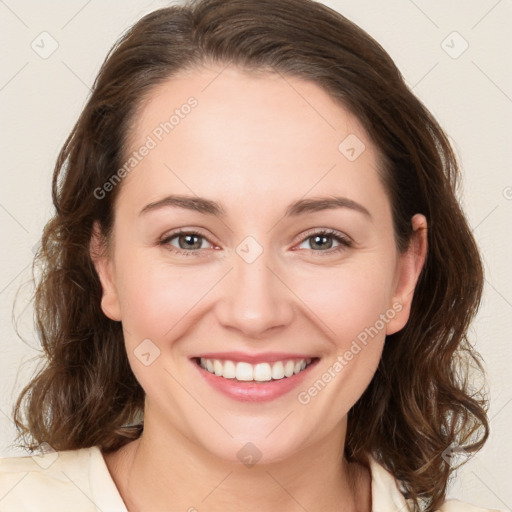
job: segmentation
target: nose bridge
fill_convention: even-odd
[[[236,328],[247,336],[258,337],[271,328],[287,325],[291,321],[293,314],[292,294],[275,274],[273,269],[275,260],[269,249],[265,249],[252,237],[247,237],[237,247],[233,257],[233,269],[225,285],[225,290],[217,312],[220,323],[227,327]]]

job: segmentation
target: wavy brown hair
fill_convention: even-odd
[[[198,0],[154,11],[144,17],[123,35],[108,54],[93,85],[92,94],[57,158],[51,190],[56,213],[45,227],[34,266],[40,270],[34,300],[37,329],[44,352],[44,364],[19,396],[13,412],[22,444],[31,450],[45,441],[58,450],[77,449],[96,445],[106,452],[117,449],[141,434],[144,394],[130,368],[125,350],[121,323],[106,318],[100,306],[102,288],[89,251],[94,221],[98,221],[107,242],[112,232],[114,203],[122,183],[99,200],[96,193],[126,161],[128,136],[140,106],[155,87],[181,71],[198,69],[203,64],[233,65],[245,71],[278,73],[314,82],[359,119],[380,154],[380,174],[391,202],[396,243],[400,252],[406,250],[412,234],[411,217],[420,212],[428,221],[428,254],[415,291],[409,322],[401,331],[387,337],[379,367],[371,383],[349,413],[345,453],[348,460],[367,464],[370,453],[399,480],[403,494],[419,509],[435,511],[444,499],[452,467],[445,451],[453,442],[470,454],[480,449],[488,437],[487,401],[481,390],[473,389],[474,372],[483,377],[482,360],[467,339],[467,329],[479,306],[484,280],[478,248],[456,196],[459,177],[458,164],[445,132],[409,88],[388,53],[366,32],[334,10],[311,0]]]

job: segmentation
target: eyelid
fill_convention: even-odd
[[[331,228],[311,228],[300,235],[300,238],[293,244],[295,245],[303,243],[308,239],[315,235],[326,235],[336,239],[340,245],[337,247],[322,251],[308,250],[318,256],[326,255],[326,256],[335,254],[340,251],[348,249],[354,246],[354,241],[344,233]],[[170,241],[181,234],[186,234],[195,235],[205,240],[212,245],[219,246],[213,242],[197,228],[181,228],[177,230],[167,233],[160,238],[159,245],[169,245],[170,251],[176,254],[181,254],[187,256],[193,255],[198,256],[204,255],[205,249],[184,250],[170,245]]]
[[[209,241],[209,237],[204,234],[199,228],[178,228],[178,229],[167,232],[160,237],[159,241],[162,242],[173,238],[181,234],[193,234],[201,237]],[[209,242],[212,243],[214,242]]]
[[[327,236],[338,242],[338,246],[330,248],[326,250],[300,249],[292,249],[295,251],[306,250],[308,255],[314,258],[323,257],[327,258],[339,256],[346,251],[354,248],[355,242],[350,237],[339,231],[331,228],[314,228],[302,234],[300,240],[296,245],[300,245],[314,236]]]
[[[174,231],[169,232],[163,235],[159,240],[159,245],[164,246],[170,246],[170,251],[176,254],[181,254],[186,256],[195,255],[195,256],[204,255],[204,249],[186,250],[175,247],[170,245],[170,241],[180,235],[185,234],[190,234],[195,235],[202,238],[207,241],[211,245],[216,246],[217,244],[211,241],[209,237],[202,233],[200,229],[194,228],[181,228]]]
[[[312,236],[322,234],[326,235],[330,235],[334,237],[337,237],[349,244],[353,244],[354,242],[349,236],[344,233],[339,231],[332,228],[312,228],[302,233],[295,244],[301,243]],[[323,252],[328,252],[326,251],[320,251]]]

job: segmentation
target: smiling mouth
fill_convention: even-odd
[[[286,379],[298,374],[319,360],[319,357],[309,358],[293,359],[271,362],[264,362],[253,364],[247,362],[204,358],[193,358],[194,362],[202,368],[210,373],[223,378],[241,382],[253,382],[262,383]]]

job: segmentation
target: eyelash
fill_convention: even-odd
[[[299,245],[310,238],[317,236],[329,236],[341,244],[337,247],[324,251],[310,250],[318,256],[331,255],[340,252],[349,248],[353,247],[353,242],[345,236],[339,232],[331,229],[327,229],[312,232],[308,232],[300,242]],[[173,246],[169,245],[170,241],[180,235],[194,235],[204,239],[208,240],[202,233],[192,229],[190,230],[181,230],[174,232],[167,236],[158,243],[162,246],[166,246],[170,248],[171,252],[186,256],[199,256],[202,249],[186,250],[179,249]]]

